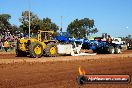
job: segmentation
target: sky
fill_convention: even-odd
[[[132,0],[1,0],[0,3],[0,14],[11,14],[11,18],[10,20],[11,24],[14,24],[18,26],[20,25],[19,18],[21,17],[21,13],[26,10],[29,10],[29,6],[30,8],[30,10],[37,15],[40,19],[47,17],[51,18],[53,22],[57,24],[59,27],[61,24],[61,15],[62,17],[62,25],[63,31],[66,31],[67,26],[74,20],[77,19],[89,18],[95,20],[95,28],[96,26],[99,30],[100,31],[96,34],[94,35],[99,36],[101,36],[103,32],[104,33],[107,33],[112,36],[115,37],[124,36],[124,37],[130,34],[132,34]]]

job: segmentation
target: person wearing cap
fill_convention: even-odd
[[[7,51],[9,47],[9,41],[8,43],[7,38],[4,43],[4,48],[6,52],[7,52]]]

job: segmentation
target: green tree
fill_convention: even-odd
[[[98,30],[99,29],[95,28],[91,30],[91,34],[94,34],[98,32]]]
[[[10,25],[9,19],[11,19],[11,16],[8,14],[0,14],[0,32],[9,30],[11,27],[11,23]]]
[[[38,18],[39,17],[32,12],[30,12],[30,16],[31,28],[31,32],[37,32],[38,30],[51,31],[51,30],[56,32],[59,28],[56,24],[52,22],[50,18],[43,18],[42,20]],[[29,29],[29,11],[25,11],[23,12],[22,13],[22,17],[18,20],[21,22],[20,29],[22,29],[24,33],[28,33]]]
[[[129,34],[128,37],[130,40],[132,37],[132,35]]]
[[[21,21],[20,29],[22,29],[24,33],[28,33],[29,29],[29,11],[26,11],[22,12],[21,18],[19,18],[20,23]],[[37,31],[39,28],[39,24],[40,20],[37,15],[33,14],[35,13],[30,12],[30,18],[31,26],[30,24],[31,31]]]
[[[99,32],[98,31],[98,29],[97,28],[93,28],[95,27],[94,22],[94,20],[90,20],[89,18],[85,18],[80,20],[76,19],[68,25],[67,30],[68,31],[70,32],[71,36],[77,38],[81,38],[86,37],[91,34]]]
[[[44,30],[45,31],[52,31],[57,32],[58,29],[59,31],[59,27],[53,22],[52,22],[50,18],[42,18],[44,19],[40,21],[40,29]]]

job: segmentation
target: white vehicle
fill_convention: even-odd
[[[121,46],[122,51],[123,50],[127,50],[127,46],[125,41],[121,41],[123,40],[120,38],[113,38],[112,44],[113,43],[122,45]]]
[[[113,39],[112,43],[119,44],[123,45],[123,42],[121,38],[113,38]]]

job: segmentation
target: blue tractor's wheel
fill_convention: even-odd
[[[109,46],[108,49],[108,53],[110,54],[114,54],[115,52],[115,50],[113,46]]]
[[[121,53],[121,49],[119,47],[115,47],[115,54],[117,54]]]

